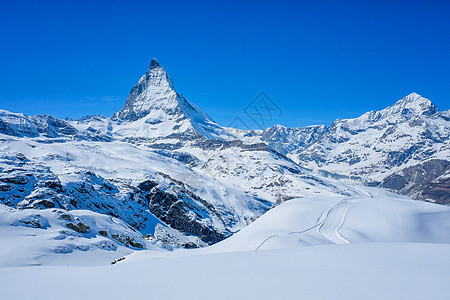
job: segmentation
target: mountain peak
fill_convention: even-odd
[[[165,70],[154,57],[150,63],[149,68],[134,87],[132,88],[124,106],[121,110],[114,114],[112,119],[122,122],[134,123],[136,121],[140,122],[134,127],[134,135],[141,134],[148,136],[165,135],[176,133],[196,132],[208,138],[217,138],[223,133],[223,129],[214,122],[206,113],[183,97],[182,95],[176,92],[172,81]]]
[[[437,107],[428,99],[423,97],[414,92],[396,102],[394,105],[389,108],[392,113],[400,113],[403,115],[408,115],[412,114],[419,115],[432,115],[439,111]]]
[[[411,93],[405,97],[402,99],[404,99],[408,102],[413,102],[417,101],[421,99],[426,99],[424,98],[420,95],[414,92]]]
[[[421,97],[422,97],[422,96],[414,92],[411,93],[407,96]]]
[[[157,68],[162,68],[160,64],[157,60],[156,58],[153,58],[150,63],[149,66],[149,70],[151,70]]]
[[[149,68],[134,87],[131,90],[127,98],[125,105],[121,110],[114,114],[113,119],[118,119],[123,120],[134,121],[148,115],[150,111],[157,109],[165,109],[174,114],[178,104],[176,92],[172,81],[165,70],[155,58],[153,58],[150,63]]]

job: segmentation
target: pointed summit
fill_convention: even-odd
[[[428,99],[425,98],[418,94],[413,92],[395,103],[394,105],[390,107],[391,113],[400,113],[403,115],[433,115],[439,111],[437,107]]]
[[[174,114],[177,107],[178,106],[177,95],[172,81],[164,69],[154,57],[150,63],[149,68],[134,87],[130,91],[123,109],[114,114],[113,119],[120,120],[134,121],[149,114],[150,111],[157,109],[164,109],[170,114]]]
[[[176,92],[172,81],[165,70],[154,57],[150,63],[149,68],[134,87],[132,88],[124,106],[121,110],[115,113],[111,120],[119,121],[126,133],[134,136],[149,137],[158,137],[179,134],[201,135],[208,138],[218,138],[223,133],[223,129],[214,122],[206,113],[183,97],[182,95]]]
[[[156,58],[153,58],[150,63],[149,68],[151,70],[155,68],[162,68],[160,64],[157,60]]]
[[[404,98],[404,99],[408,99],[409,101],[413,101],[417,99],[423,98],[422,96],[414,92],[411,93],[405,97]]]

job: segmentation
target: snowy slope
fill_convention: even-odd
[[[212,178],[196,172],[177,160],[154,152],[151,148],[118,141],[105,143],[99,142],[67,141],[63,143],[43,143],[39,141],[8,137],[6,141],[0,144],[0,148],[4,155],[0,161],[2,172],[0,179],[2,186],[1,200],[8,205],[23,208],[38,208],[55,207],[69,209],[88,209],[120,218],[144,234],[153,234],[154,228],[160,222],[154,215],[167,224],[190,235],[202,235],[204,242],[215,242],[242,228],[273,206],[248,194],[244,190],[221,183]],[[163,209],[166,205],[172,208]]]
[[[150,252],[145,258],[134,261],[124,261],[112,266],[83,268],[69,267],[33,267],[0,269],[0,283],[3,299],[122,299],[126,298],[145,299],[236,299],[262,300],[267,299],[350,299],[443,300],[448,298],[450,274],[449,245],[435,244],[372,244],[336,245],[287,250],[258,251],[175,257],[152,259]],[[33,288],[24,288],[24,283],[32,283]]]
[[[214,252],[245,251],[297,248],[307,246],[338,244],[377,242],[410,243],[443,243],[450,244],[450,207],[415,201],[400,197],[394,198],[387,193],[369,198],[357,197],[359,198],[347,197],[339,199],[322,198],[306,199],[297,199],[286,202],[273,209],[245,228],[228,239],[210,247],[209,250]]]
[[[85,210],[77,210],[67,211],[59,209],[51,209],[39,210],[33,209],[19,210],[0,205],[0,238],[2,245],[0,260],[0,267],[52,265],[82,265],[86,266],[99,265],[105,265],[122,256],[130,254],[133,250],[149,248],[155,250],[160,249],[146,241],[141,234],[122,221],[112,217]]]
[[[0,249],[0,257],[8,257],[8,261],[0,267],[0,285],[3,299],[58,299],[62,297],[68,299],[95,298],[122,299],[126,297],[168,299],[270,299],[277,297],[289,299],[447,299],[450,289],[448,285],[450,261],[448,254],[450,250],[450,208],[425,202],[416,202],[375,189],[367,188],[374,198],[296,199],[281,204],[229,239],[206,248],[190,250],[162,251],[148,245],[148,250],[135,251],[114,265],[110,264],[111,254],[122,254],[129,249],[113,253],[95,246],[99,238],[108,239],[103,236],[87,239],[74,232],[60,240],[61,228],[68,232],[66,213],[62,211],[38,210],[15,211],[8,215],[10,225],[0,222],[0,226],[10,226],[13,231],[1,231],[6,241],[20,242],[34,239],[31,250],[25,247],[20,251],[8,252],[8,247]],[[71,215],[89,222],[92,230],[106,229],[109,234],[123,223],[118,220],[114,223],[93,213],[81,211]],[[11,268],[15,261],[24,262],[26,256],[31,263],[37,260],[45,264],[40,267]],[[55,253],[62,248],[60,242],[73,248],[73,254]],[[51,226],[47,229],[30,227],[36,219],[39,212],[41,228],[47,226],[46,219]],[[83,240],[88,243],[89,250],[75,249]],[[24,282],[33,282],[33,290],[20,288]],[[36,249],[45,254],[38,257],[28,257]],[[99,266],[79,267],[80,263],[94,264]],[[36,230],[45,230],[47,235],[36,235]],[[62,265],[58,267],[50,267],[44,265]]]

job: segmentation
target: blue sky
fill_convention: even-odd
[[[32,115],[47,113],[59,117],[79,117],[89,114],[111,115],[122,107],[131,88],[146,70],[152,57],[156,57],[173,79],[178,92],[207,112],[221,125],[227,125],[237,116],[245,116],[244,109],[263,90],[284,113],[268,122],[294,127],[316,124],[330,124],[334,119],[356,117],[367,111],[381,109],[412,92],[416,92],[430,99],[442,110],[450,109],[450,1],[237,1],[218,2],[156,1],[2,1],[0,5],[1,44],[0,51],[0,108]]]

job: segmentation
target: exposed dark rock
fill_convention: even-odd
[[[125,260],[125,257],[121,257],[119,258],[118,258],[112,261],[111,264],[112,265],[113,265],[123,260]]]
[[[203,213],[205,208],[198,205],[195,200],[186,195],[174,195],[156,188],[155,188],[146,196],[149,202],[149,211],[173,228],[179,230],[184,233],[198,236],[203,241],[207,243],[212,244],[224,239],[225,235],[216,231],[213,227],[209,227],[201,222]]]
[[[18,175],[9,177],[5,176],[4,177],[0,177],[0,181],[3,182],[7,183],[18,184],[22,185],[27,184],[30,180],[31,174],[25,174],[21,175]]]
[[[81,222],[78,222],[76,225],[71,223],[67,223],[66,226],[66,227],[75,231],[79,233],[87,233],[90,229],[90,227]]]
[[[158,185],[158,183],[154,181],[148,180],[143,182],[142,181],[139,185],[138,183],[138,188],[144,192],[148,192],[149,191],[153,188]]]
[[[43,200],[39,200],[34,202],[33,205],[36,208],[40,207],[43,208],[54,208],[56,206],[54,202],[45,199]]]
[[[188,153],[186,153],[174,151],[156,150],[155,152],[161,155],[172,158],[181,162],[189,167],[194,167],[198,165],[200,161],[198,158]]]
[[[142,249],[143,247],[143,245],[142,244],[137,242],[131,237],[127,235],[123,234],[111,234],[111,236],[112,238],[128,247],[132,247]]]
[[[450,178],[441,179],[435,180],[423,186],[422,190],[420,195],[422,199],[430,199],[434,202],[440,204],[446,204],[446,205],[450,204]]]
[[[33,227],[35,228],[46,229],[50,226],[48,220],[44,217],[39,214],[35,215],[31,215],[19,220],[15,221],[12,225],[19,226]]]
[[[228,141],[218,140],[211,140],[201,139],[192,145],[201,149],[210,150],[233,148],[238,148],[244,151],[271,151],[268,146],[264,143],[246,144],[239,140]]]
[[[62,192],[63,189],[61,184],[59,180],[55,181],[45,181],[43,185],[54,190],[58,192]]]
[[[182,248],[187,249],[193,249],[198,248],[198,245],[192,242],[186,242],[188,243],[183,243],[181,246]]]
[[[450,161],[434,159],[404,169],[399,172],[389,176],[383,180],[380,186],[405,195],[411,196],[417,199],[431,200],[441,204],[446,204],[450,203],[450,179],[439,179],[439,177],[450,171]]]
[[[70,222],[74,220],[72,219],[71,215],[65,214],[64,213],[60,215],[61,220],[62,219]]]

